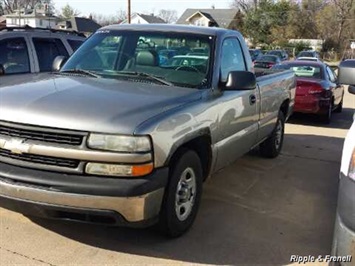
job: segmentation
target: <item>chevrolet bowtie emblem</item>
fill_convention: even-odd
[[[0,148],[2,148],[11,152],[11,153],[18,154],[28,153],[31,145],[24,143],[25,141],[24,139],[20,139],[12,138],[14,139],[6,140],[0,139]]]

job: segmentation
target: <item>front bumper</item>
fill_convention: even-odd
[[[0,206],[24,214],[56,219],[75,220],[83,222],[100,223],[100,216],[102,221],[109,221],[109,224],[118,225],[133,226],[152,222],[159,214],[164,192],[168,177],[168,168],[159,169],[150,175],[139,179],[125,179],[89,176],[70,175],[22,168],[6,164],[0,163]]]

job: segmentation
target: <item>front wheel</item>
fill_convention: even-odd
[[[178,154],[173,161],[169,177],[170,179],[165,192],[164,199],[160,215],[159,228],[165,234],[170,237],[176,237],[180,236],[188,230],[192,225],[195,219],[198,210],[202,192],[202,169],[200,160],[195,151],[183,149]]]
[[[260,152],[263,157],[269,158],[273,158],[277,157],[280,153],[283,145],[284,133],[285,118],[284,114],[280,111],[279,112],[277,122],[275,128],[270,136],[264,142],[260,144]]]

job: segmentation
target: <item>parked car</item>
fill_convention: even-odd
[[[58,55],[69,57],[85,40],[85,36],[76,32],[50,29],[32,28],[27,26],[25,27],[9,27],[0,29],[0,63],[3,67],[6,75],[11,74],[20,74],[52,71],[52,62]]]
[[[249,51],[251,58],[253,62],[260,58],[263,54],[261,50],[259,49],[249,49]]]
[[[284,50],[271,50],[266,53],[269,55],[275,55],[279,57],[282,61],[288,60],[289,57],[286,51]]]
[[[273,67],[273,66],[281,63],[281,59],[278,56],[274,55],[262,55],[261,57],[254,62],[254,67],[257,68],[269,68]]]
[[[320,59],[320,54],[316,51],[312,50],[308,50],[306,51],[301,51],[301,52],[297,54],[296,59],[300,58],[301,57],[305,57],[316,58]]]
[[[342,155],[340,174],[338,199],[336,216],[332,249],[332,256],[351,256],[354,260],[355,252],[354,246],[355,240],[355,163],[355,123],[354,121],[345,139]],[[349,91],[351,94],[355,94],[355,60],[347,60],[340,63],[339,70],[339,82],[345,84],[349,84]],[[332,263],[329,265],[353,265],[353,261]]]
[[[206,73],[208,65],[208,61],[209,57],[208,55],[203,56],[199,55],[177,55],[179,56],[175,56],[168,61],[166,65],[166,66],[181,67],[180,69],[184,67],[185,67],[186,70],[186,67],[197,69],[196,70],[201,72]]]
[[[0,87],[1,102],[0,123],[0,206],[22,213],[50,218],[111,225],[146,226],[159,222],[159,228],[169,236],[176,237],[187,231],[193,223],[198,211],[204,181],[212,174],[231,163],[258,145],[261,155],[270,158],[278,156],[282,148],[285,122],[290,115],[294,104],[295,78],[291,70],[256,79],[247,46],[241,34],[237,31],[219,28],[176,25],[131,24],[107,26],[99,30],[89,38],[65,64],[58,73],[40,73],[35,81],[26,82],[14,80],[12,86]],[[209,47],[208,68],[204,73],[189,66],[160,66],[158,52],[153,50],[137,50],[137,43],[141,39],[150,39],[157,43],[178,43],[182,41],[193,49],[197,44]],[[108,42],[117,42],[114,66],[101,59],[107,49],[101,49]]]
[[[299,57],[297,58],[295,59],[297,60],[306,61],[310,61],[321,62],[323,61],[316,57]]]
[[[319,115],[322,120],[326,123],[330,123],[333,111],[338,112],[342,111],[344,92],[344,86],[340,84],[335,73],[329,66],[322,62],[317,62],[296,60],[294,61],[288,61],[284,62],[280,65],[273,68],[274,70],[279,69],[290,69],[295,72],[297,85],[296,90],[296,94],[294,112],[305,113],[310,113]]]

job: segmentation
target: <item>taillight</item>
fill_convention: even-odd
[[[309,87],[308,94],[322,94],[325,90],[318,84],[313,84]]]
[[[275,64],[271,63],[269,63],[267,64],[268,68],[270,68]]]

